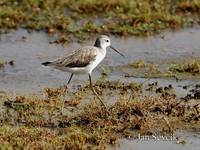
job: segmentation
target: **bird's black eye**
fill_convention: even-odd
[[[106,42],[109,42],[109,40],[106,40]]]

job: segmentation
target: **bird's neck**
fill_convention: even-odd
[[[94,46],[101,49],[106,50],[107,46],[102,44],[98,43],[95,42]]]
[[[106,51],[107,46],[105,45],[101,45],[100,48]]]

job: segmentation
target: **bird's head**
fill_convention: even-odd
[[[105,48],[109,47],[119,54],[124,57],[125,56],[121,53],[111,45],[111,41],[109,37],[105,35],[102,35],[98,37],[95,42],[94,46],[99,47],[97,48],[107,49]]]

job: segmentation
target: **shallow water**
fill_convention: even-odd
[[[28,33],[26,30],[20,29],[19,30],[10,32],[10,33],[1,35],[0,46],[0,53],[1,59],[8,60],[14,60],[16,65],[12,66],[6,65],[0,72],[0,91],[9,91],[13,93],[32,93],[41,91],[45,87],[57,87],[66,83],[70,75],[71,74],[63,72],[54,69],[41,66],[41,63],[45,61],[54,59],[69,53],[73,50],[81,46],[77,43],[69,44],[64,46],[48,43],[53,39],[42,32],[36,32]],[[126,55],[125,59],[113,51],[109,49],[106,57],[100,66],[108,66],[109,68],[113,68],[109,74],[109,80],[135,81],[144,82],[146,78],[124,78],[125,72],[122,67],[132,62],[140,59],[157,63],[165,62],[171,60],[175,60],[187,58],[195,58],[200,56],[200,28],[195,28],[193,29],[187,29],[176,32],[166,32],[161,35],[147,38],[136,38],[134,37],[122,39],[112,37],[113,45]],[[179,87],[181,85],[198,83],[198,80],[187,79],[177,83],[172,79],[162,79],[158,78],[156,79],[150,79],[150,82],[157,81],[164,84],[168,84],[168,82],[173,85],[177,91],[182,96],[186,92]],[[87,75],[74,76],[70,86],[81,84],[83,85],[88,79]],[[98,68],[93,71],[93,79],[96,80],[100,77],[100,69]],[[83,45],[92,45],[94,41],[86,41]],[[136,71],[128,68],[129,72]]]
[[[40,65],[42,62],[54,59],[65,54],[69,54],[72,50],[81,46],[77,43],[69,44],[64,46],[48,43],[53,39],[42,32],[36,32],[28,33],[26,30],[20,29],[19,30],[11,32],[7,34],[2,34],[0,40],[0,59],[3,59],[7,61],[14,60],[16,65],[12,66],[8,65],[0,69],[0,91],[4,91],[10,94],[9,95],[34,93],[38,94],[45,87],[58,87],[66,83],[70,75],[71,74],[50,68],[46,68]],[[176,32],[166,32],[161,35],[147,38],[134,38],[134,37],[123,39],[112,37],[113,45],[126,55],[125,59],[111,50],[108,50],[108,54],[102,64],[103,65],[112,68],[108,78],[111,80],[118,80],[126,82],[138,82],[144,84],[144,87],[153,82],[158,81],[158,86],[168,86],[170,83],[173,87],[177,96],[182,97],[186,96],[189,89],[193,88],[196,84],[200,84],[199,79],[190,79],[190,78],[178,81],[173,78],[153,78],[149,79],[141,77],[132,77],[126,78],[124,77],[126,73],[123,68],[127,68],[127,64],[140,59],[161,64],[168,61],[179,61],[179,59],[188,59],[200,57],[200,28],[194,28],[192,29],[187,29]],[[184,134],[184,136],[188,136],[188,141],[185,145],[177,144],[173,141],[171,142],[161,141],[157,142],[147,141],[142,141],[123,139],[119,140],[120,145],[117,149],[134,149],[139,150],[147,147],[149,150],[158,148],[163,150],[168,149],[198,149],[199,145],[199,133],[196,137],[195,134]],[[71,89],[75,89],[74,85],[84,85],[88,79],[87,75],[74,76],[70,86]],[[93,80],[97,80],[101,75],[99,66],[93,73]],[[92,45],[94,41],[88,41],[83,44],[86,45]],[[186,90],[181,87],[189,84],[189,88]],[[137,71],[130,68],[130,71]]]
[[[123,150],[121,149],[130,150],[141,150],[145,149],[152,150],[158,149],[167,150],[199,150],[200,144],[200,133],[190,133],[182,131],[180,131],[171,136],[173,136],[178,139],[180,140],[174,140],[169,136],[167,140],[163,140],[161,137],[157,136],[153,137],[156,139],[146,140],[142,139],[138,137],[139,138],[133,139],[122,139],[118,140],[118,145],[115,147],[110,147],[107,149],[112,149]],[[183,143],[178,143],[178,141],[181,142]],[[161,134],[160,136],[162,136]]]

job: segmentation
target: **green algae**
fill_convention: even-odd
[[[169,67],[169,71],[173,72],[184,73],[189,73],[200,74],[200,60],[196,59],[183,63],[179,64],[173,64]]]
[[[6,63],[7,62],[1,59],[0,60],[0,68],[4,67],[4,66]]]
[[[134,61],[128,64],[124,70],[125,74],[125,77],[132,77],[151,78],[167,78],[186,79],[199,79],[200,77],[200,62],[199,58],[190,59],[192,58],[186,58],[188,59],[172,60],[165,60],[161,62],[148,62],[144,60],[140,60]]]

